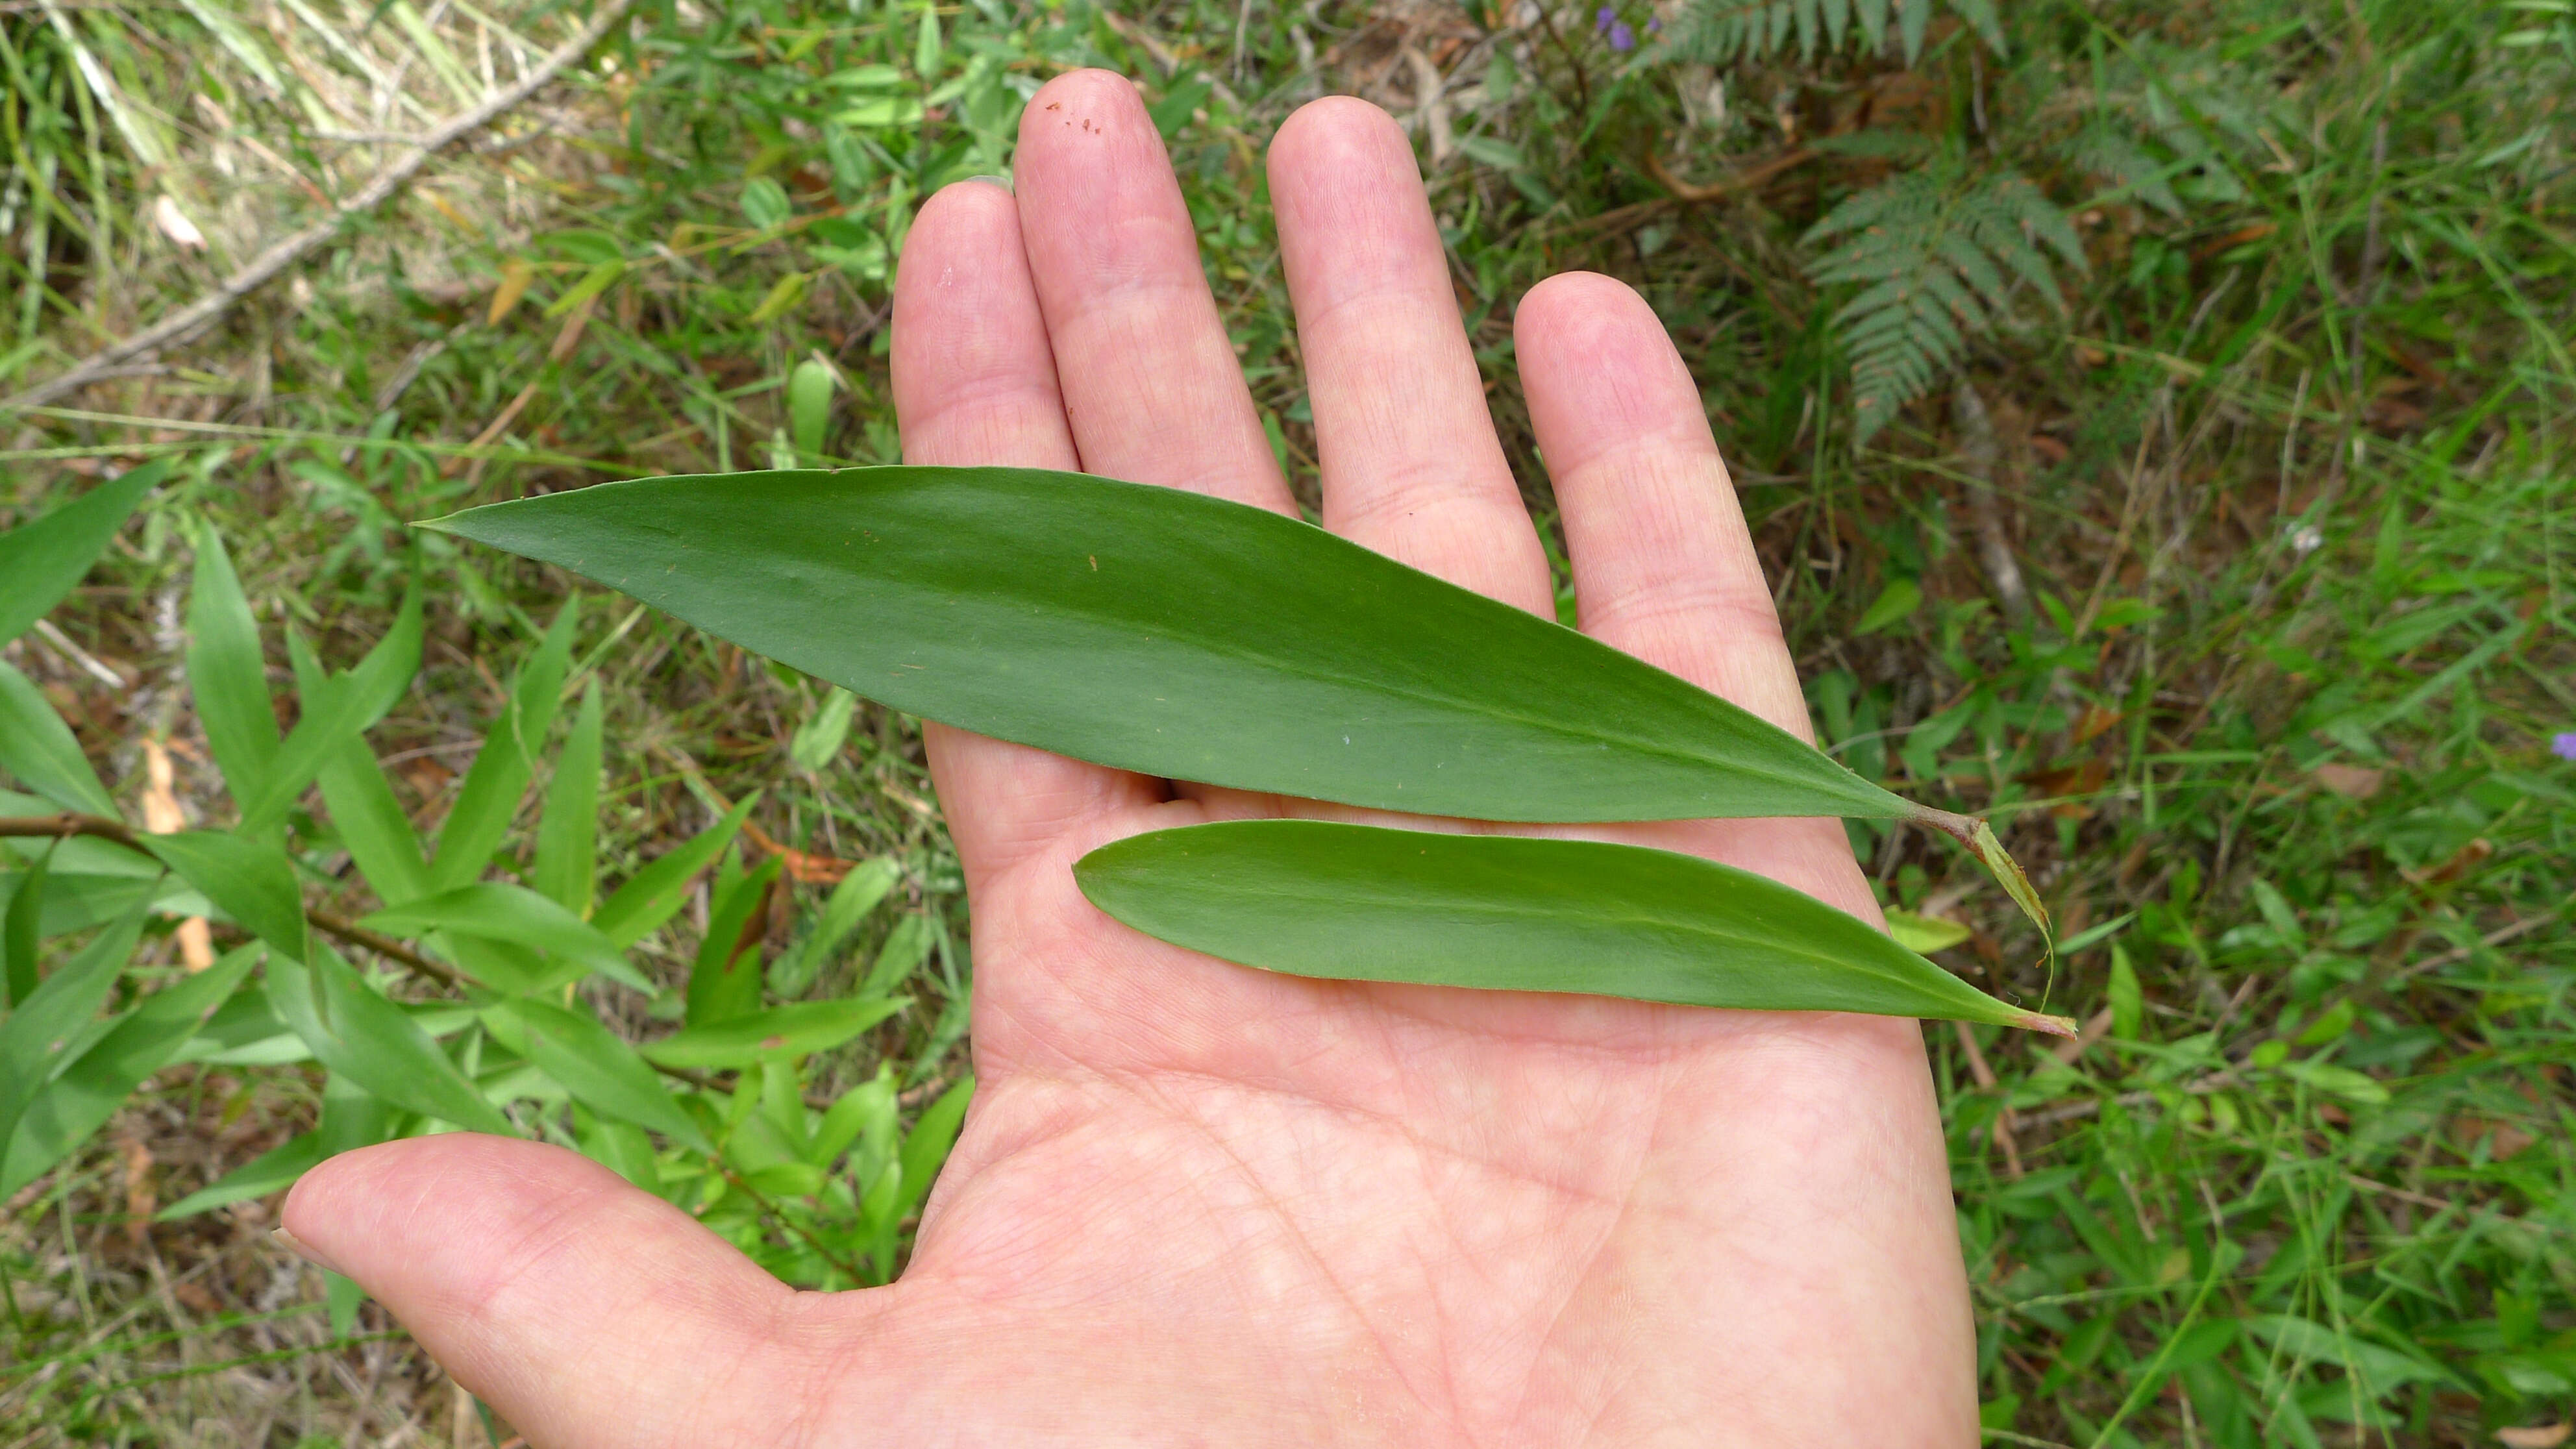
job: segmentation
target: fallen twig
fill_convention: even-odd
[[[98,351],[60,375],[0,403],[0,411],[39,407],[103,377],[144,353],[186,337],[219,318],[250,294],[338,235],[351,220],[372,210],[402,188],[436,153],[521,104],[578,59],[624,16],[633,0],[605,0],[582,30],[515,83],[416,139],[417,150],[387,165],[360,191],[328,215],[268,247],[209,294],[147,328]]]

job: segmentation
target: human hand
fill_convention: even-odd
[[[1970,1320],[1933,1091],[1916,1022],[1313,980],[1240,968],[1140,936],[1090,907],[1069,867],[1096,845],[1143,830],[1258,814],[1367,818],[1365,811],[1160,782],[934,726],[928,746],[974,905],[976,1099],[899,1283],[858,1293],[793,1294],[683,1213],[566,1150],[458,1133],[351,1152],[307,1174],[286,1205],[290,1232],[375,1294],[453,1373],[544,1449],[737,1444],[1972,1444],[1976,1437]],[[970,181],[931,199],[908,237],[895,292],[894,389],[912,462],[1074,468],[1292,511],[1196,256],[1193,230],[1153,125],[1125,79],[1093,71],[1052,81],[1025,112],[1013,191]],[[1414,566],[1546,615],[1548,568],[1495,435],[1408,141],[1383,112],[1339,98],[1305,107],[1279,131],[1268,166],[1322,458],[1326,526]],[[1560,504],[1586,631],[1804,734],[1805,705],[1693,381],[1644,302],[1608,278],[1565,274],[1531,290],[1514,321],[1520,371]],[[1877,913],[1836,821],[1666,822],[1580,832],[1692,852],[1763,872],[1874,921]]]

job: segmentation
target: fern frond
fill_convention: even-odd
[[[1847,198],[1808,231],[1806,245],[1827,247],[1808,266],[1818,285],[1861,284],[1861,289],[1832,316],[1837,340],[1851,361],[1858,439],[1866,440],[1952,369],[1971,337],[1991,331],[2009,311],[2017,283],[2026,284],[2062,308],[2050,252],[2075,271],[2087,269],[2079,238],[2062,211],[2025,178],[2011,172],[1971,175],[1954,152]]]
[[[1740,59],[1761,59],[1785,50],[1793,33],[1800,56],[1811,60],[1821,48],[1840,51],[1855,28],[1868,51],[1884,49],[1892,11],[1909,65],[1919,57],[1933,12],[1934,0],[1695,0],[1668,29],[1668,39],[1657,58],[1722,65]],[[1943,0],[1944,6],[1969,26],[1996,54],[2006,53],[2005,38],[1992,0]]]

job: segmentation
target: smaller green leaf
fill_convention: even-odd
[[[593,924],[621,949],[632,946],[668,920],[685,903],[692,881],[717,859],[738,832],[759,798],[753,794],[739,802],[714,825],[641,869],[607,899],[593,916]]]
[[[2144,1004],[2140,982],[2126,952],[2120,944],[2111,945],[2107,997],[2112,1016],[2112,1036],[2119,1041],[2139,1041],[2143,1023]]]
[[[112,799],[90,765],[70,729],[32,681],[12,666],[0,661],[0,766],[27,786],[63,809],[113,818],[117,812]]]
[[[857,698],[847,690],[832,686],[812,717],[799,727],[790,742],[790,757],[799,767],[817,773],[838,756],[846,741]]]
[[[627,267],[622,260],[609,260],[597,264],[569,289],[544,309],[543,316],[549,319],[561,317],[582,303],[601,294],[622,276]]]
[[[6,643],[28,630],[78,584],[146,494],[169,474],[173,465],[168,459],[157,459],[126,472],[40,518],[0,534],[0,643]]]
[[[700,948],[687,988],[687,1023],[692,1026],[705,1025],[759,1010],[761,996],[760,917],[784,862],[772,856],[718,897],[712,904],[708,929]]]
[[[664,1191],[660,1171],[651,1141],[636,1124],[583,1111],[576,1116],[575,1141],[584,1154],[612,1169],[635,1185],[658,1195]]]
[[[713,1144],[634,1049],[587,1015],[539,1000],[516,1000],[493,1007],[485,1016],[505,1015],[515,1018],[524,1054],[578,1102],[596,1112],[645,1127],[699,1152],[713,1153]]]
[[[882,857],[854,865],[835,887],[814,927],[794,948],[771,967],[768,981],[773,992],[785,998],[801,997],[814,984],[831,955],[900,879],[900,869],[894,860]]]
[[[411,822],[363,739],[353,738],[344,743],[325,763],[315,779],[342,843],[379,900],[398,905],[429,893],[428,866]]]
[[[1891,580],[1864,613],[1854,627],[1854,634],[1866,635],[1889,627],[1911,616],[1921,604],[1923,596],[1919,583],[1913,579],[1900,576]]]
[[[309,967],[272,955],[267,966],[269,998],[280,1017],[305,1040],[320,1061],[367,1091],[399,1107],[474,1130],[515,1136],[513,1125],[476,1090],[426,1032],[405,1011],[367,985],[329,947],[316,944]]]
[[[890,1064],[883,1064],[874,1077],[844,1092],[820,1117],[806,1151],[806,1161],[815,1166],[828,1169],[844,1152],[858,1148],[849,1168],[857,1185],[862,1188],[873,1182],[894,1158],[898,1125],[898,1089]]]
[[[911,915],[898,920],[890,932],[858,994],[864,997],[889,996],[902,989],[927,958],[935,937],[935,928],[927,916]]]
[[[308,931],[292,864],[281,847],[221,832],[190,831],[141,837],[146,848],[235,921],[290,957],[302,961],[309,952]]]
[[[799,364],[791,373],[787,388],[788,404],[794,443],[806,466],[823,466],[824,446],[830,420],[831,401],[838,382],[833,370],[823,362],[810,359]]]
[[[304,714],[286,737],[257,788],[240,799],[241,833],[255,837],[275,828],[325,765],[396,703],[419,670],[424,628],[419,588],[415,580],[389,633],[350,671],[329,681],[320,698],[306,698]]]
[[[768,1057],[806,1055],[838,1046],[907,1008],[909,1002],[854,998],[793,1004],[689,1027],[640,1048],[643,1057],[664,1066],[698,1068],[738,1068]]]
[[[1841,1011],[1983,1022],[2072,1034],[2072,1024],[1997,1002],[1847,913],[1761,875],[1679,853],[1593,841],[1434,833],[1312,821],[1257,819],[1150,832],[1098,848],[1076,864],[1076,880],[1093,903],[1122,922],[1165,940],[1250,966],[1305,976],[1511,990],[1585,993],[1688,1005],[1795,1011]]]
[[[578,715],[556,759],[539,824],[530,877],[533,888],[577,917],[587,916],[593,906],[596,876],[596,834],[603,745],[602,705],[596,678],[587,682]]]
[[[543,950],[560,963],[557,969],[541,976],[528,989],[558,986],[592,971],[644,991],[654,989],[609,938],[558,903],[525,888],[500,882],[480,882],[372,913],[360,923],[369,929],[409,936],[438,930]]]
[[[901,1193],[894,1210],[897,1219],[917,1208],[927,1195],[961,1129],[976,1083],[970,1074],[953,1085],[923,1111],[904,1141],[901,1154],[902,1178]]]
[[[237,800],[255,793],[280,747],[281,739],[271,701],[256,624],[226,549],[212,525],[198,524],[195,566],[188,609],[185,666],[196,712],[229,789]]]
[[[7,1198],[59,1162],[106,1123],[143,1081],[161,1068],[245,977],[260,948],[244,945],[213,965],[145,999],[66,1069],[29,1104],[0,1161],[0,1201]]]
[[[155,1221],[177,1220],[247,1200],[265,1197],[287,1188],[326,1157],[319,1131],[302,1133],[219,1179],[214,1183],[171,1204],[156,1214]]]
[[[35,1096],[75,1055],[73,1049],[96,1039],[82,1034],[105,1000],[139,940],[145,913],[139,904],[56,970],[0,1024],[0,1143],[8,1140]]]
[[[5,912],[0,912],[0,1005],[15,1005],[27,1001],[39,987],[38,956],[41,939],[40,925],[46,896],[47,880],[54,852],[51,848],[34,860],[9,894]]]
[[[441,828],[430,880],[434,888],[447,891],[480,878],[511,827],[557,711],[579,618],[579,598],[568,598],[538,647],[521,670],[501,719],[489,731]]]
[[[1928,916],[1892,907],[1884,912],[1888,933],[1898,944],[1909,950],[1925,955],[1955,946],[1970,938],[1971,932],[1967,927],[1947,918]]]

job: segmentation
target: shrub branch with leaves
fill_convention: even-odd
[[[233,829],[149,834],[127,825],[61,717],[27,676],[0,662],[0,772],[27,792],[0,789],[0,1199],[36,1180],[85,1142],[159,1069],[184,1062],[322,1073],[317,1123],[162,1212],[174,1219],[276,1192],[331,1154],[406,1135],[459,1128],[544,1138],[574,1147],[693,1212],[788,1278],[830,1287],[885,1282],[896,1268],[900,1236],[960,1126],[972,1079],[947,1086],[904,1132],[893,1067],[817,1101],[818,1063],[908,1007],[904,988],[934,941],[921,917],[904,916],[852,996],[771,1002],[803,994],[900,881],[894,860],[856,862],[796,948],[771,964],[759,944],[781,856],[745,869],[737,846],[752,800],[603,895],[596,853],[604,720],[597,680],[575,677],[578,601],[568,602],[526,658],[434,841],[424,841],[403,811],[364,736],[405,695],[420,664],[424,618],[414,586],[386,636],[351,669],[333,671],[290,629],[298,722],[280,732],[253,615],[218,536],[198,527],[185,668],[208,746],[239,812]],[[70,589],[170,466],[155,462],[0,537],[0,643],[27,631]],[[628,954],[671,921],[710,870],[708,927],[684,992],[662,989]],[[343,849],[381,908],[354,922],[306,899],[326,845]],[[225,922],[230,948],[202,971],[163,965],[146,945],[182,917]],[[596,1000],[620,992],[679,1009],[680,1029],[640,1046],[602,1019]],[[576,696],[524,861],[505,852],[566,700]],[[335,1279],[331,1302],[345,1323],[357,1290]],[[330,831],[297,813],[318,788]]]

